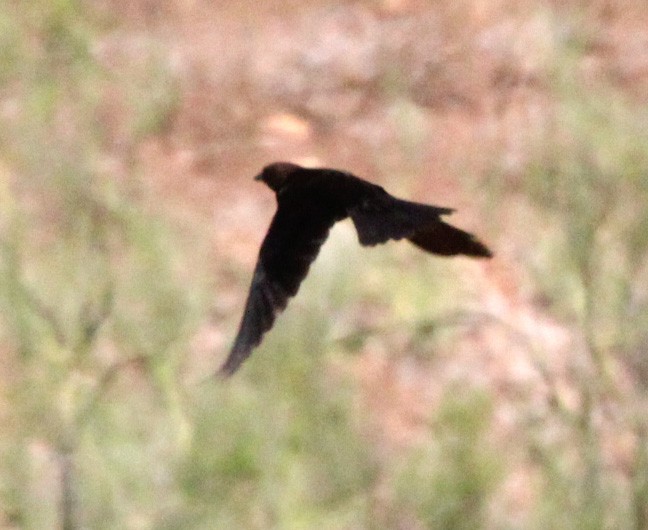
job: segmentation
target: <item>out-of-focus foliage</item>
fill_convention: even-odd
[[[499,456],[489,440],[487,433],[492,414],[490,401],[486,396],[475,394],[458,400],[450,390],[434,422],[434,442],[414,453],[397,476],[397,504],[404,513],[417,517],[420,525],[429,528],[477,528],[486,520],[490,493],[499,481]],[[391,523],[397,528],[397,520]]]
[[[538,522],[543,525],[552,520],[559,527],[613,528],[618,527],[644,527],[648,513],[645,476],[646,464],[646,372],[648,304],[644,286],[647,281],[648,239],[648,112],[602,81],[595,91],[580,85],[573,75],[573,59],[557,65],[554,100],[545,132],[531,149],[530,164],[519,188],[512,192],[529,203],[534,222],[526,225],[527,238],[539,242],[525,258],[540,297],[544,297],[554,313],[573,324],[577,337],[567,365],[574,395],[566,398],[545,360],[536,360],[549,386],[552,407],[548,415],[530,431],[534,453],[544,471],[547,487]],[[625,480],[605,472],[609,463],[612,432],[631,441],[633,448],[627,458],[631,471]],[[543,432],[551,424],[561,434],[549,442]],[[509,192],[492,181],[491,187],[501,201]]]
[[[130,71],[130,77],[117,83],[116,76],[94,60],[92,47],[97,29],[79,2],[34,2],[23,9],[10,4],[1,8],[0,19],[13,30],[2,34],[10,46],[4,46],[2,97],[4,111],[0,136],[1,221],[0,288],[3,353],[1,381],[3,429],[1,445],[1,481],[3,524],[27,528],[56,527],[59,520],[67,527],[111,527],[153,511],[167,470],[164,465],[189,435],[177,374],[187,342],[205,305],[200,268],[191,265],[182,238],[192,235],[166,217],[135,178],[120,178],[113,170],[130,176],[138,171],[136,163],[117,158],[112,140],[103,128],[106,106],[122,103],[134,110],[125,120],[119,149],[129,149],[151,131],[151,109],[141,109],[133,90],[140,83],[156,84],[154,60]]]
[[[423,18],[405,15],[373,16],[372,9],[399,9],[400,2],[350,8],[348,18],[304,2],[300,23],[312,16],[313,48],[277,39],[256,62],[236,55],[235,68],[222,72],[218,63],[187,69],[161,37],[151,38],[147,22],[183,14],[188,5],[133,3],[132,11],[110,13],[111,2],[41,1],[0,5],[0,526],[10,528],[571,528],[644,528],[648,523],[648,426],[647,405],[648,283],[648,114],[615,83],[583,81],[578,74],[600,33],[591,22],[599,12],[576,6],[552,16],[546,7],[533,12],[517,40],[508,24],[489,26],[487,9],[467,21],[460,15],[467,4],[430,3]],[[231,381],[197,380],[191,363],[197,335],[215,318],[231,337],[239,316],[213,282],[232,283],[243,293],[249,278],[230,254],[209,259],[207,232],[144,177],[148,157],[191,150],[197,165],[226,151],[211,136],[235,134],[261,152],[273,147],[255,121],[275,105],[280,111],[303,112],[323,138],[337,119],[348,124],[396,191],[417,195],[416,176],[428,162],[446,157],[451,173],[483,164],[496,170],[473,189],[485,191],[469,203],[476,212],[481,195],[491,197],[492,239],[505,238],[528,276],[535,305],[570,332],[571,350],[562,372],[550,365],[551,353],[529,339],[529,357],[542,382],[535,387],[494,382],[482,367],[499,362],[480,334],[505,323],[474,304],[477,281],[460,281],[462,262],[431,259],[404,245],[360,250],[351,226],[337,226],[299,294],[246,366]],[[506,152],[455,153],[461,133],[443,137],[443,119],[467,120],[487,98],[496,115],[515,91],[544,89],[543,126],[524,133],[512,126],[502,137],[524,140],[522,161],[511,165]],[[485,363],[458,369],[450,361],[468,350]],[[513,236],[497,223],[506,214],[524,234]],[[344,158],[357,144],[324,146]],[[207,39],[199,45],[219,60],[221,50]],[[337,49],[340,26],[353,35]],[[266,69],[269,52],[277,52],[276,69]],[[498,51],[501,35],[510,35],[510,48]],[[439,39],[451,39],[454,30],[458,44],[444,47]],[[311,130],[298,121],[283,120],[298,130]],[[181,174],[178,188],[197,176]],[[527,43],[536,47],[525,63]],[[500,396],[513,393],[513,406]]]

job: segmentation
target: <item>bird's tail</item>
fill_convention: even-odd
[[[350,211],[350,215],[357,231],[360,244],[364,246],[372,246],[391,240],[399,240],[403,238],[407,238],[416,233],[417,228],[421,226],[427,227],[439,222],[439,216],[453,213],[452,209],[417,203],[398,199],[390,196],[383,191],[383,195],[373,201],[362,203]]]
[[[415,233],[407,239],[420,248],[428,252],[444,256],[464,255],[473,257],[486,258],[492,257],[491,251],[473,235],[457,228],[442,221],[438,221],[427,227]]]

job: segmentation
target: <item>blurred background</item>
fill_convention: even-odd
[[[546,1],[522,0],[207,1],[203,0],[6,0],[0,4],[0,525],[8,529],[82,528],[401,529],[648,528],[648,6],[641,0]],[[251,179],[263,165],[278,160],[347,169],[402,197],[457,208],[451,222],[480,236],[496,253],[492,261],[432,258],[403,243],[362,250],[349,221],[336,226],[299,294],[241,371],[224,384],[211,377],[226,355],[238,327],[259,245],[275,209],[274,194]]]

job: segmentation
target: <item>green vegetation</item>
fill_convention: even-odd
[[[515,186],[503,185],[511,177],[498,165],[481,185],[494,206],[520,204],[514,219],[527,240],[511,242],[524,250],[519,262],[534,298],[552,320],[570,330],[570,354],[561,370],[551,365],[551,353],[534,343],[527,352],[543,388],[522,388],[508,432],[498,423],[505,414],[500,390],[474,374],[439,375],[460,341],[480,350],[479,332],[502,324],[484,311],[472,312],[475,286],[461,280],[462,261],[431,260],[404,246],[360,251],[349,226],[336,227],[300,294],[245,368],[228,382],[189,377],[193,338],[210,319],[215,270],[229,270],[228,257],[211,267],[205,228],[177,214],[177,206],[143,178],[142,143],[166,133],[183,97],[158,41],[142,39],[134,56],[101,57],[112,22],[77,1],[37,1],[23,7],[8,1],[0,9],[0,528],[178,528],[304,529],[645,528],[648,524],[648,295],[648,112],[610,82],[586,87],[573,73],[588,45],[576,36],[562,43],[549,76],[552,101],[543,130],[531,139]],[[394,96],[388,119],[399,127],[403,154],[423,149],[429,138],[428,116],[403,95]],[[516,517],[507,511],[507,479],[521,471],[526,502]],[[367,353],[386,362],[385,375],[368,382],[352,368]],[[404,170],[410,178],[426,160],[421,156]],[[228,337],[239,315],[227,316]],[[499,226],[502,238],[515,237]],[[240,275],[242,293],[249,278]],[[435,400],[418,395],[431,390]]]
[[[575,329],[574,343],[566,367],[572,394],[567,400],[559,388],[561,382],[544,359],[535,360],[548,385],[550,409],[529,432],[533,459],[545,475],[546,486],[538,518],[541,527],[551,521],[560,528],[644,528],[648,520],[648,502],[646,483],[647,422],[645,357],[647,353],[648,303],[643,286],[647,283],[648,239],[648,113],[602,81],[595,91],[586,90],[567,73],[573,71],[574,61],[566,61],[556,72],[555,101],[545,134],[532,149],[531,164],[514,197],[528,201],[535,222],[526,224],[528,239],[543,242],[524,258],[539,295],[546,298],[552,312]],[[630,471],[623,477],[609,471],[613,452],[630,439],[632,447],[626,463]],[[499,201],[506,200],[506,191],[491,185]],[[549,442],[545,430],[555,428],[556,436]]]

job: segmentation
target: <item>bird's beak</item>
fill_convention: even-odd
[[[254,180],[257,181],[261,181],[262,179],[262,173],[260,173],[254,177]]]

